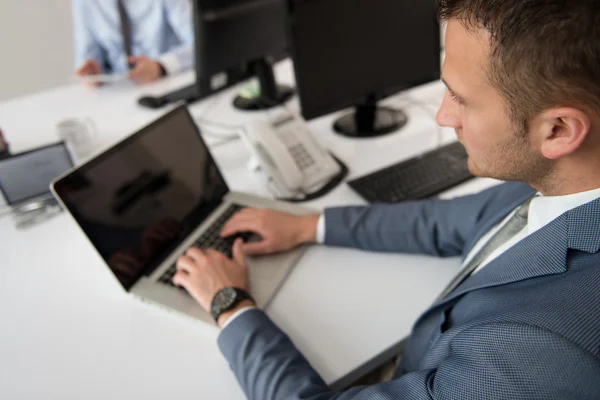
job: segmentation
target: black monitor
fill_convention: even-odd
[[[377,106],[378,101],[399,91],[439,79],[441,74],[440,47],[440,34],[435,0],[287,0],[288,9],[290,50],[294,61],[297,88],[303,116],[308,120],[351,106],[357,107],[354,112],[337,120],[334,125],[335,132],[354,137],[371,137],[393,132],[406,123],[406,115],[399,109]]]
[[[287,42],[284,24],[285,10],[285,0],[192,0],[195,37],[195,64],[196,84],[159,97],[161,105],[183,100],[189,103],[203,98],[254,76],[258,77],[260,92],[254,96],[238,96],[233,103],[236,108],[247,110],[257,110],[270,108],[281,104],[291,98],[294,92],[291,88],[276,84],[272,67],[273,63],[287,57]],[[152,107],[154,98],[147,98],[139,103]]]
[[[292,88],[276,85],[272,65],[274,59],[281,59],[287,50],[287,44],[284,26],[285,4],[283,0],[195,0],[194,24],[196,35],[196,63],[197,85],[200,92],[212,90],[216,74],[233,69],[241,68],[259,79],[260,93],[252,98],[238,96],[234,102],[236,108],[251,110],[266,109],[279,105],[288,100],[293,94]]]

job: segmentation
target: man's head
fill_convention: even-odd
[[[556,192],[551,186],[559,184],[561,180],[586,159],[600,158],[598,133],[600,117],[600,3],[596,0],[440,0],[440,17],[448,22],[446,41],[446,57],[442,75],[449,89],[438,115],[438,123],[455,128],[459,137],[469,152],[469,165],[474,174],[508,180],[519,180]]]

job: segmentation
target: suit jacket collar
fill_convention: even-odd
[[[596,254],[600,249],[600,198],[589,203],[566,212],[546,226],[530,235],[491,262],[483,269],[463,282],[452,293],[437,304],[445,303],[471,291],[487,287],[496,286],[542,276],[562,273],[567,270],[567,258],[568,250],[572,249]],[[520,203],[516,202],[506,206],[508,212],[501,211],[504,216]],[[485,225],[490,227],[499,221],[495,220]]]
[[[519,190],[512,199],[506,202],[495,214],[495,218],[490,218],[477,228],[476,233],[466,245],[463,254],[463,260],[479,240],[491,229],[502,220],[517,207],[535,195],[536,190],[526,185],[524,190]]]

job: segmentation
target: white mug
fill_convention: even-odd
[[[90,118],[86,117],[81,119],[72,118],[59,121],[56,126],[59,138],[65,141],[78,161],[86,157],[92,153],[94,149],[95,140],[97,136],[97,130],[94,121]]]

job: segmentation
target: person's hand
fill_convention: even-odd
[[[133,80],[139,83],[148,83],[156,80],[161,77],[162,73],[161,65],[156,61],[144,56],[131,56],[128,61],[134,65],[129,75],[129,79]]]
[[[297,216],[272,210],[246,208],[235,214],[224,226],[221,232],[221,237],[227,237],[237,233],[250,231],[262,236],[262,241],[246,243],[241,248],[246,255],[261,255],[287,251],[301,244],[315,242],[319,215]]]
[[[173,278],[173,283],[184,288],[205,310],[209,311],[212,300],[218,291],[227,287],[235,287],[249,291],[249,285],[248,274],[245,257],[241,248],[243,241],[238,238],[233,244],[233,260],[228,258],[223,254],[213,249],[206,249],[202,250],[192,247],[177,260],[177,272]]]
[[[76,72],[76,76],[82,76],[97,75],[102,73],[102,70],[100,64],[97,60],[93,59],[87,59],[84,63]],[[87,86],[97,87],[102,84],[99,82],[86,82]]]

